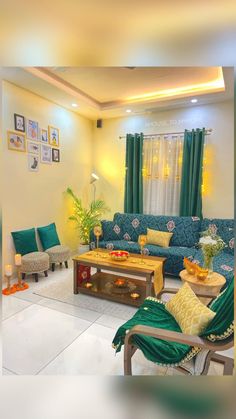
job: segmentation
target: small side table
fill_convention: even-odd
[[[205,280],[199,280],[196,276],[189,274],[188,274],[187,270],[182,270],[179,275],[180,275],[181,280],[188,283],[196,294],[199,292],[209,294],[213,296],[211,297],[216,297],[220,292],[221,288],[222,288],[226,281],[226,279],[221,274],[214,272],[212,274],[210,278],[206,278]],[[203,304],[207,305],[211,300],[210,298],[200,297],[199,298]]]

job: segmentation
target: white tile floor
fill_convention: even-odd
[[[123,375],[123,351],[115,356],[111,343],[118,327],[124,323],[123,319],[91,310],[81,308],[68,304],[35,295],[33,292],[49,281],[58,282],[68,275],[68,270],[58,268],[54,273],[50,272],[48,278],[41,276],[38,283],[29,278],[30,289],[16,294],[9,297],[3,296],[3,369],[2,374],[7,375],[17,374],[24,375],[55,375],[59,374],[64,375],[90,374],[97,375]],[[142,375],[169,375],[178,374],[175,370],[157,366],[144,358],[141,351],[137,351],[133,358],[133,374]],[[214,363],[211,367],[211,373],[215,375],[222,375],[222,367]],[[170,279],[167,285],[179,287],[180,283],[176,280]],[[226,355],[233,357],[233,350]]]

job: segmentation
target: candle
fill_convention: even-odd
[[[13,273],[12,269],[12,265],[8,264],[10,265],[5,265],[5,275],[9,277],[12,276],[12,271]]]
[[[15,254],[15,265],[17,266],[21,266],[22,262],[21,258],[22,260],[21,254]]]

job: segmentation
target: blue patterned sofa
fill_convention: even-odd
[[[148,228],[174,233],[170,242],[170,247],[166,248],[154,245],[146,245],[145,250],[146,254],[166,257],[165,272],[176,277],[183,268],[183,259],[185,256],[202,264],[202,252],[196,246],[199,240],[200,232],[209,228],[218,233],[228,246],[221,254],[214,258],[214,270],[225,276],[227,282],[233,279],[234,271],[234,223],[233,219],[205,219],[201,220],[197,217],[160,216],[148,215],[115,213],[113,221],[102,221],[103,234],[100,241],[99,247],[110,249],[121,249],[126,250],[132,253],[140,253],[140,248],[137,242],[139,234],[146,234]],[[94,237],[91,233],[91,248],[94,248]]]

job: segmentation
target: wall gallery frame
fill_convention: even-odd
[[[28,119],[27,122],[27,138],[31,140],[38,141],[38,122]]]
[[[33,172],[37,172],[39,169],[39,156],[30,154],[28,154],[28,170]]]
[[[25,132],[25,120],[24,116],[17,114],[14,113],[14,129],[18,131]]]
[[[8,149],[10,150],[24,152],[26,151],[26,145],[25,134],[22,134],[16,131],[7,131]]]
[[[48,144],[48,131],[45,129],[41,129],[41,142],[46,143],[44,144]]]
[[[60,150],[55,148],[52,148],[52,161],[55,162],[60,162]]]
[[[50,146],[51,145],[55,147],[59,147],[59,129],[55,127],[51,126],[48,126],[48,133]]]
[[[35,142],[29,141],[27,143],[27,149],[28,153],[35,154],[39,155],[40,149],[40,144]]]
[[[47,145],[41,144],[41,163],[45,163],[50,164],[52,163],[52,154],[51,147]]]

